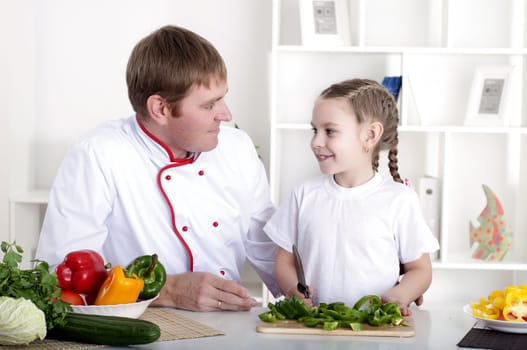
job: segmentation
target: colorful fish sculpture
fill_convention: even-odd
[[[512,243],[512,227],[505,221],[503,207],[498,199],[488,186],[482,185],[487,200],[487,204],[477,219],[480,225],[475,227],[469,222],[470,238],[470,245],[473,250],[472,255],[473,258],[489,261],[502,261],[502,260],[510,248]]]

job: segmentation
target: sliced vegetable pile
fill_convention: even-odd
[[[343,302],[336,302],[328,304],[322,303],[318,306],[308,307],[302,300],[295,296],[288,299],[283,299],[276,302],[268,304],[269,311],[260,314],[259,317],[263,322],[275,322],[278,320],[296,320],[308,327],[316,327],[320,325],[324,330],[334,330],[338,328],[350,328],[355,331],[361,330],[364,323],[374,326],[379,326],[387,324],[398,326],[403,324],[403,318],[400,309],[396,303],[382,303],[381,298],[375,295],[363,296],[353,307],[346,306]]]
[[[502,290],[495,290],[489,294],[486,299],[482,297],[480,298],[478,303],[472,302],[470,304],[474,316],[494,320],[500,320],[518,322],[527,322],[527,285],[511,285]]]

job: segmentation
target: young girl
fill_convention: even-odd
[[[289,297],[293,295],[304,297],[297,289],[297,281],[292,245],[296,243],[303,262],[306,279],[312,296],[306,300],[307,305],[339,301],[352,305],[363,296],[373,294],[381,296],[384,302],[393,301],[398,303],[404,315],[410,315],[409,304],[420,297],[430,286],[432,274],[429,254],[440,248],[423,218],[418,197],[414,190],[404,185],[398,172],[398,113],[395,100],[385,88],[372,80],[352,79],[333,85],[323,91],[315,103],[312,116],[313,137],[310,145],[323,175],[305,182],[295,188],[264,228],[269,237],[280,246],[276,257],[275,276],[283,294]],[[389,169],[393,179],[383,179],[378,172],[380,150],[388,150]],[[400,261],[404,268],[405,275],[400,279]]]

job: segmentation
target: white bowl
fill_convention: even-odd
[[[500,320],[495,320],[487,319],[479,317],[473,315],[472,310],[470,305],[466,304],[463,308],[463,311],[478,320],[484,326],[498,331],[510,333],[527,334],[527,322],[520,322]]]
[[[141,316],[149,305],[159,296],[155,297],[150,299],[128,304],[106,305],[92,305],[84,306],[72,305],[73,311],[74,313],[85,314],[91,314],[109,316],[117,316],[133,318],[137,318]]]

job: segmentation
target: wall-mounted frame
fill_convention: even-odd
[[[474,126],[508,126],[509,123],[507,114],[509,91],[512,71],[513,67],[505,65],[506,66],[489,66],[476,68],[473,79],[468,105],[465,125]]]
[[[350,45],[349,9],[347,0],[299,0],[300,17],[302,40],[302,44],[306,46],[341,46]]]

